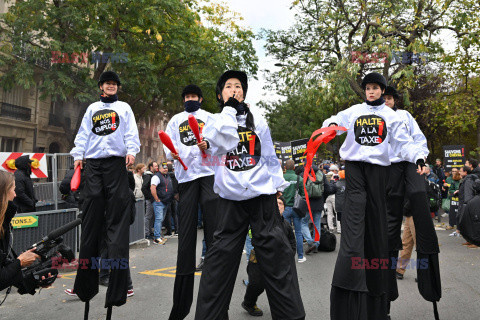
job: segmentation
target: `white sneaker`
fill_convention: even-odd
[[[298,259],[298,263],[302,263],[306,261],[307,260],[306,257],[302,257],[304,258]]]
[[[451,237],[458,237],[461,235],[455,231],[450,234],[448,235]]]
[[[131,297],[135,294],[134,293],[133,289],[129,289],[128,291],[127,289],[127,297]]]
[[[70,296],[74,296],[77,297],[77,295],[78,294],[74,293],[73,289],[67,289],[63,291],[65,292],[63,293],[65,293]]]

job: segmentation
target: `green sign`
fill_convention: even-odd
[[[14,217],[11,222],[12,225],[14,229],[27,228],[34,227],[38,227],[38,216],[22,216],[20,217]]]

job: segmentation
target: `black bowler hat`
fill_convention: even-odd
[[[217,96],[221,96],[221,92],[222,92],[226,82],[230,79],[234,78],[238,79],[241,83],[244,97],[245,99],[248,88],[248,78],[246,73],[242,71],[230,70],[222,74],[217,83],[216,90],[217,99],[220,103],[222,99]]]
[[[113,81],[117,82],[117,85],[120,86],[121,84],[119,76],[114,72],[112,71],[106,71],[101,74],[98,82],[98,86],[99,86],[108,81]]]
[[[387,86],[385,90],[384,96],[385,95],[390,95],[392,96],[396,99],[400,98],[399,97],[399,95],[395,88],[391,86]]]
[[[379,73],[375,72],[374,72],[367,74],[364,78],[362,82],[362,89],[365,90],[368,83],[374,83],[379,84],[382,89],[384,90],[387,86],[387,82],[384,76]]]
[[[194,94],[198,96],[199,98],[203,98],[202,90],[196,85],[192,84],[190,84],[185,87],[182,92],[182,98],[186,98],[184,97],[188,94]]]

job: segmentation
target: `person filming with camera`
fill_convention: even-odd
[[[31,285],[24,278],[22,269],[31,265],[41,257],[34,252],[36,248],[32,248],[17,256],[12,249],[13,244],[12,239],[10,222],[15,215],[17,210],[16,206],[12,203],[15,196],[15,182],[14,177],[11,173],[0,171],[0,291],[12,286],[17,287],[20,294],[24,294],[28,293],[35,294],[35,287]],[[41,280],[45,280],[44,275]],[[51,277],[50,273],[47,277]]]

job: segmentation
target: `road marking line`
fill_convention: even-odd
[[[163,277],[175,278],[176,268],[177,267],[168,267],[166,268],[159,269],[153,270],[147,270],[142,272],[138,272],[141,274],[150,275],[156,276]],[[196,277],[197,276],[201,276],[201,272],[195,272]]]

